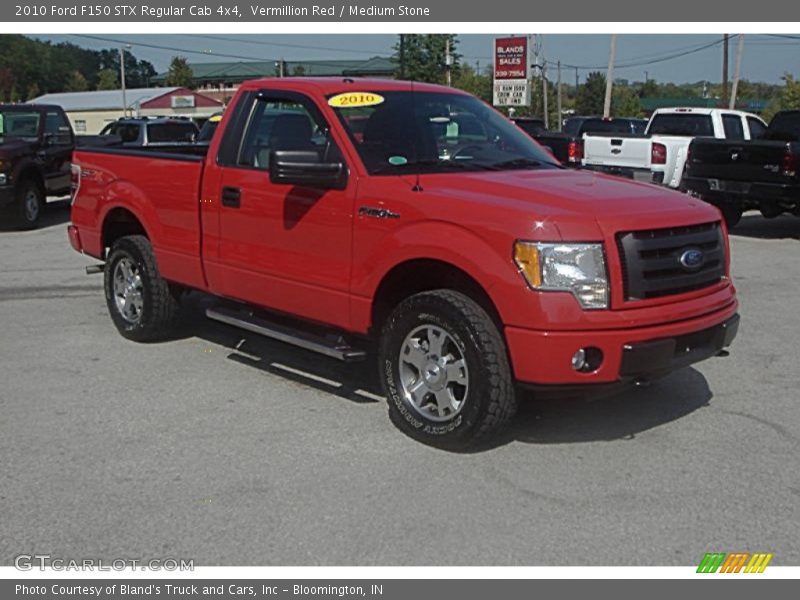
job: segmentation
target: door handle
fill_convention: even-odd
[[[234,208],[239,208],[241,203],[241,192],[239,188],[233,187],[223,187],[221,201],[223,206]]]

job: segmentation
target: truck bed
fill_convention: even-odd
[[[157,255],[162,276],[174,282],[196,287],[203,287],[204,280],[201,263],[201,229],[198,225],[200,218],[200,188],[207,146],[160,148],[85,147],[76,149],[73,161],[81,170],[80,193],[83,201],[73,206],[73,223],[80,226],[84,252],[101,259],[104,249],[103,232],[96,229],[113,210],[115,219],[123,228],[125,221],[125,211],[132,210],[148,228],[146,232]],[[84,185],[89,178],[95,184]]]

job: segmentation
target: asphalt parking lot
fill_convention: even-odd
[[[376,384],[371,367],[342,365],[199,317],[201,297],[175,340],[142,346],[119,337],[107,315],[100,277],[82,273],[89,260],[71,251],[66,238],[67,204],[50,205],[41,229],[29,232],[0,231],[0,533],[0,564],[11,564],[15,555],[40,553],[63,558],[186,558],[198,565],[369,564],[696,565],[707,551],[773,552],[775,565],[800,565],[800,372],[797,361],[800,338],[800,218],[746,216],[732,237],[733,274],[740,293],[742,326],[729,356],[684,369],[646,388],[599,401],[526,399],[511,431],[493,447],[471,454],[446,453],[404,438],[389,422],[384,403],[373,399]]]

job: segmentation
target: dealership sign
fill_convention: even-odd
[[[529,55],[528,57],[529,47],[528,38],[524,36],[498,38],[494,39],[494,87],[493,104],[497,106],[506,106],[529,105],[531,97],[528,73]]]

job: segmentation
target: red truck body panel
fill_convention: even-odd
[[[344,190],[319,190],[271,184],[265,170],[225,167],[216,161],[229,109],[212,141],[205,161],[187,157],[182,159],[77,150],[74,159],[83,173],[73,210],[73,245],[96,258],[104,258],[103,224],[112,210],[128,210],[142,223],[152,243],[162,276],[176,283],[357,333],[366,334],[372,325],[374,297],[383,279],[397,266],[415,260],[435,260],[452,265],[470,276],[488,294],[503,324],[515,375],[521,381],[545,384],[602,383],[617,381],[624,344],[684,334],[719,324],[736,313],[735,289],[729,278],[703,289],[632,302],[623,298],[622,262],[615,239],[618,233],[719,222],[718,210],[677,192],[594,173],[569,170],[531,170],[431,174],[411,176],[370,176],[325,98],[356,87],[379,92],[409,89],[409,82],[390,81],[289,78],[249,82],[240,89],[231,106],[250,90],[287,90],[308,95],[326,117],[351,173]],[[568,292],[535,292],[526,285],[512,258],[514,241],[604,242],[611,295],[609,310],[583,310]],[[604,351],[603,367],[589,374],[570,369],[569,357],[588,342]],[[243,191],[241,208],[232,212],[221,205],[221,189],[231,185]],[[363,205],[391,211],[402,218],[374,219],[357,211]],[[440,87],[415,84],[415,91],[443,91]]]

